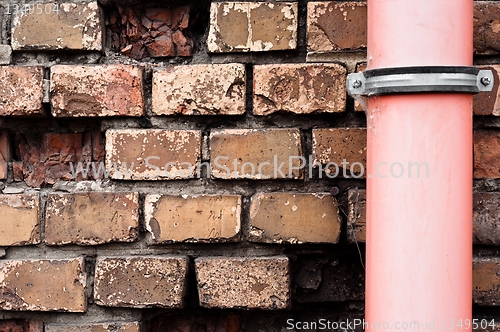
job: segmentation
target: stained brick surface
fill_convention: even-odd
[[[336,113],[345,111],[346,95],[345,87],[346,83],[346,71],[344,67],[334,64],[312,64],[306,65],[298,64],[276,64],[254,66],[253,83],[254,81],[253,113],[257,115],[266,115],[281,111],[299,114],[320,113]]]
[[[196,258],[195,265],[200,305],[209,308],[230,308],[261,309],[284,309],[289,306],[290,298],[290,286],[289,263],[288,258],[284,257],[234,258],[222,257]]]
[[[94,291],[94,298],[97,304],[112,307],[134,307],[138,308],[157,307],[180,308],[183,303],[185,292],[185,282],[188,260],[184,257],[149,257],[98,257],[96,265]]]
[[[40,243],[40,202],[39,195],[35,194],[0,194],[0,214],[1,218],[0,237],[0,246],[27,245]]]
[[[56,311],[79,312],[85,312],[87,307],[86,281],[87,277],[83,264],[83,258],[66,260],[0,260],[0,309],[5,310]]]
[[[191,196],[147,195],[145,201],[145,216],[146,228],[150,235],[153,243],[172,242],[186,242],[227,241],[236,240],[240,232],[241,222],[241,197],[234,195],[213,195]]]
[[[12,23],[12,48],[15,50],[57,50],[61,49],[78,50],[89,50],[100,51],[103,47],[103,15],[97,1],[83,3],[72,3],[40,2],[32,4],[19,4],[18,7],[12,5],[10,8],[13,12]]]
[[[327,167],[331,175],[343,176],[344,174],[348,176],[360,176],[362,171],[366,166],[366,155],[367,145],[366,138],[367,132],[365,128],[326,128],[324,129],[313,129],[313,155],[314,161],[326,165],[333,163]],[[360,163],[363,167],[358,164],[354,163]]]
[[[42,106],[43,92],[43,67],[36,66],[0,66],[0,116],[7,116],[40,115],[44,113]]]
[[[212,131],[210,137],[210,152],[211,174],[213,178],[228,179],[252,179],[301,178],[303,174],[302,163],[300,159],[302,155],[301,135],[298,129],[270,129],[266,130],[228,129]]]
[[[132,242],[138,238],[139,218],[139,193],[95,193],[59,194],[50,194],[47,200],[45,232],[45,240],[47,244],[58,245],[71,243],[83,245],[94,245],[112,242]]]
[[[284,243],[337,243],[339,239],[341,230],[341,220],[337,203],[330,194],[286,193],[259,193],[252,197],[252,201],[250,209],[250,240],[255,242]]]
[[[79,66],[75,65],[56,65],[51,68],[51,80],[50,85],[52,114],[57,117],[84,117],[107,116],[142,116],[144,112],[144,104],[142,71],[139,67],[124,65]]]
[[[197,176],[198,164],[200,156],[201,142],[201,132],[194,130],[167,130],[155,129],[147,130],[132,129],[128,130],[109,130],[106,134],[106,165],[113,179],[151,180],[191,178]]]
[[[117,322],[112,322],[108,323],[104,323],[83,325],[71,325],[49,324],[45,326],[45,332],[140,332],[140,326],[138,322],[129,323]]]
[[[214,65],[198,65],[169,67],[165,70],[158,71],[153,74],[153,100],[152,110],[155,115],[170,115],[174,114],[195,115],[240,114],[245,113],[245,68],[243,64],[216,64]]]
[[[308,15],[307,20],[307,40],[308,50],[318,52],[348,50],[358,49],[366,47],[367,41],[367,34],[366,30],[367,26],[367,7],[365,2],[343,2],[332,1],[328,2],[309,2],[307,10]]]
[[[496,258],[475,258],[473,264],[473,299],[474,303],[483,305],[496,306],[500,305],[500,295],[499,291],[500,287],[500,259]]]
[[[476,130],[474,133],[474,178],[500,178],[500,133],[496,131],[480,130]]]
[[[207,41],[209,52],[230,52],[267,51],[295,49],[297,45],[297,38],[298,6],[297,2],[216,2],[211,4],[210,13],[210,29]]]

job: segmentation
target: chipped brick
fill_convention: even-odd
[[[234,257],[213,257],[199,258],[195,260],[195,265],[200,305],[206,308],[225,308],[264,309],[285,309],[289,307],[290,299],[290,285],[289,262],[288,257],[248,257],[244,258]]]
[[[245,113],[245,68],[243,64],[213,64],[207,65],[172,66],[164,70],[154,72],[153,77],[152,108],[154,115],[171,115],[175,114],[194,115],[241,114]]]
[[[193,196],[147,195],[145,201],[145,215],[146,229],[150,234],[152,243],[179,242],[196,242],[235,241],[240,233],[241,197],[234,195],[209,195]]]
[[[84,270],[84,262],[83,257],[69,260],[0,260],[0,310],[43,311],[85,312],[87,307],[86,296],[86,274]]]
[[[51,67],[51,80],[50,85],[52,112],[54,117],[80,117],[115,116],[142,116],[144,112],[144,104],[142,71],[139,67],[133,66],[116,64],[112,65],[85,66],[75,65],[57,65]]]
[[[365,48],[367,43],[367,6],[365,2],[309,2],[307,10],[308,15],[307,20],[307,42],[309,51],[320,52],[350,50]]]
[[[336,64],[275,64],[254,66],[254,80],[253,113],[257,115],[268,115],[280,111],[289,112],[299,114],[344,112],[346,100],[346,68]]]
[[[14,10],[12,20],[12,40],[11,42],[13,50],[57,50],[61,49],[101,51],[103,47],[103,15],[97,1],[83,3],[64,3],[46,2],[38,4],[19,5],[19,10]]]
[[[210,9],[210,29],[207,41],[209,52],[247,52],[296,49],[297,43],[298,2],[213,2]]]
[[[113,307],[126,307],[145,308],[154,307],[177,308],[182,307],[185,293],[185,281],[188,264],[187,257],[156,257],[149,256],[145,257],[97,257],[94,290],[94,299],[98,305]]]
[[[43,115],[44,111],[42,106],[43,94],[43,67],[15,66],[0,66],[0,116],[16,116]]]

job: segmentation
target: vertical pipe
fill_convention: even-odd
[[[411,330],[470,330],[472,310],[472,98],[469,94],[408,94],[373,97],[368,99],[367,227],[366,324],[372,330],[404,329],[404,325],[414,324]],[[414,66],[472,66],[472,51],[473,0],[368,0],[368,69]]]

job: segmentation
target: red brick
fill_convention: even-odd
[[[222,179],[268,179],[287,178],[298,179],[303,177],[303,170],[300,166],[304,163],[298,158],[302,156],[301,135],[299,129],[268,129],[264,130],[250,129],[228,129],[212,131],[210,137],[210,151],[211,177]]]
[[[297,2],[216,2],[211,4],[210,29],[207,42],[209,52],[247,52],[296,49],[297,43],[298,7]]]
[[[194,115],[212,115],[223,114],[232,115],[243,114],[245,110],[245,68],[243,64],[211,64],[205,65],[171,66],[164,70],[153,72],[152,112],[156,115],[171,115],[175,114]]]
[[[81,245],[94,245],[112,242],[132,242],[138,238],[139,218],[139,193],[124,193],[120,192],[112,193],[91,192],[87,193],[66,194],[53,193],[48,196],[46,212],[45,237],[45,242],[50,245],[61,245],[71,243]]]
[[[340,65],[334,64],[274,64],[272,65],[259,65],[254,67],[253,84],[254,82],[253,113],[257,115],[266,115],[281,111],[299,114],[320,113],[335,113],[344,111],[346,102],[346,69]]]
[[[126,307],[145,308],[154,307],[177,308],[182,307],[185,294],[185,282],[188,265],[188,260],[184,257],[163,257],[146,256],[142,257],[98,257],[96,264],[94,290],[94,300],[99,305],[114,307]]]
[[[500,132],[495,131],[477,130],[474,133],[474,178],[500,178]]]
[[[313,129],[313,153],[314,163],[321,163],[323,166],[334,162],[334,166],[328,167],[328,171],[331,177],[337,172],[335,165],[338,165],[338,174],[335,176],[343,176],[344,174],[348,176],[361,176],[360,172],[366,168],[367,133],[366,128],[326,128],[322,129]],[[346,165],[345,170],[342,170],[343,167],[342,162]],[[360,163],[363,167],[358,164],[354,163]]]
[[[5,194],[0,196],[0,214],[2,221],[2,225],[0,229],[0,246],[15,246],[36,244],[40,243],[40,202],[38,194]]]
[[[217,242],[234,241],[239,238],[241,221],[241,197],[234,195],[208,195],[194,196],[146,195],[144,211],[146,228],[150,235],[152,243],[184,242]]]
[[[500,35],[498,34],[500,27],[500,4],[494,1],[474,1],[474,36],[473,40],[475,52],[477,54],[499,54],[500,50]]]
[[[143,90],[142,69],[134,66],[115,64],[117,65],[57,65],[51,67],[51,80],[50,84],[52,115],[56,117],[91,117],[114,116],[144,116],[144,101]]]
[[[252,197],[250,212],[250,223],[249,240],[253,242],[282,243],[337,243],[340,236],[342,222],[336,200],[328,193],[315,194],[307,193],[259,193]]]
[[[1,131],[0,134],[0,180],[2,180],[7,179],[8,173],[8,164],[11,160],[12,156],[10,145],[10,140],[7,132],[5,131]]]
[[[18,161],[14,161],[13,163],[12,161],[13,174],[13,178],[15,182],[20,182],[24,180],[23,171],[23,162]]]
[[[349,50],[365,48],[367,43],[367,6],[365,2],[309,2],[307,10],[308,15],[307,20],[307,42],[309,51],[319,52]]]
[[[84,270],[84,262],[83,257],[69,260],[0,260],[0,310],[12,310],[85,312],[87,307],[86,296],[86,274]]]
[[[15,66],[0,66],[0,116],[16,116],[39,115],[43,115],[44,111],[42,106],[43,94],[43,67]]]
[[[475,304],[491,306],[500,306],[500,260],[496,257],[494,258],[474,258],[473,265],[473,301]]]
[[[135,129],[126,129],[122,130],[107,130],[106,135],[106,166],[113,179],[151,180],[174,179],[185,179],[197,176],[197,170],[201,152],[201,131],[191,130]]]
[[[21,159],[23,163],[23,173],[26,184],[33,187],[39,187],[45,184],[53,184],[57,180],[79,180],[83,178],[81,173],[76,174],[78,169],[78,163],[82,163],[84,169],[92,160],[92,150],[90,146],[91,142],[87,138],[88,135],[80,133],[70,134],[47,133],[41,136],[37,135],[22,135],[18,134],[16,138],[16,144],[19,150]],[[93,171],[85,177],[92,178]]]
[[[10,9],[13,11],[12,26],[12,40],[11,42],[13,50],[56,50],[61,49],[101,51],[103,43],[103,15],[96,1],[85,3],[60,3],[55,8],[55,2],[42,2],[40,8],[37,4],[25,5],[19,4],[17,11],[15,6],[11,5]]]
[[[209,308],[277,309],[287,309],[290,302],[290,282],[289,261],[287,257],[277,257],[215,257],[199,258],[195,260],[195,266],[200,304],[202,307]]]
[[[121,322],[112,322],[108,323],[101,323],[82,325],[71,325],[49,324],[45,326],[45,332],[140,332],[140,326],[138,322],[127,323]]]

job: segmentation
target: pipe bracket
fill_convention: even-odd
[[[475,93],[492,91],[494,84],[494,78],[492,70],[481,70],[475,67],[459,66],[433,66],[431,67],[406,67],[373,69],[358,73],[349,74],[347,78],[347,91],[349,95],[374,96],[388,94],[427,93]]]

